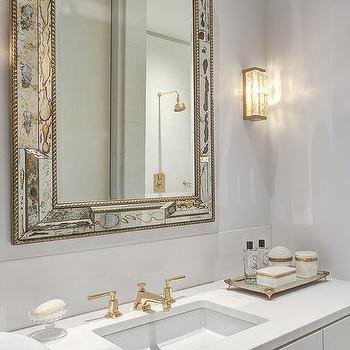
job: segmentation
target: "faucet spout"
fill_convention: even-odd
[[[151,303],[162,304],[163,309],[166,303],[164,298],[154,294],[149,293],[148,295],[148,293],[144,295],[138,295],[136,300],[134,304],[134,310],[145,311],[147,311],[151,309]]]
[[[139,289],[136,298],[134,305],[134,310],[145,311],[147,311],[151,309],[151,305],[149,304],[153,303],[162,304],[163,308],[163,310],[166,305],[166,301],[165,298],[161,295],[156,294],[149,292],[145,290],[145,284],[143,283],[139,283],[138,285]]]
[[[147,311],[151,309],[151,303],[162,304],[163,311],[168,311],[172,309],[172,305],[175,301],[172,294],[172,288],[171,283],[175,281],[181,280],[186,277],[182,275],[171,278],[165,280],[165,284],[163,292],[163,295],[156,294],[146,291],[145,287],[146,283],[138,283],[137,285],[139,289],[138,290],[136,298],[134,305],[134,310]]]

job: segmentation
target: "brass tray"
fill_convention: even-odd
[[[261,286],[256,284],[256,282],[252,281],[245,280],[244,276],[239,276],[232,278],[225,279],[224,282],[229,285],[228,290],[237,289],[249,291],[258,293],[267,296],[269,300],[276,294],[296,288],[309,285],[315,282],[324,279],[325,281],[330,273],[326,271],[319,271],[317,275],[313,277],[309,278],[298,278],[297,276],[297,281],[290,284],[284,285],[276,288]]]

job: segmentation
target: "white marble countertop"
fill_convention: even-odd
[[[345,316],[350,315],[350,283],[332,279],[326,282],[321,282],[308,287],[280,295],[269,301],[262,296],[235,291],[228,291],[225,284],[221,281],[181,291],[174,293],[178,300],[173,307],[196,301],[210,301],[224,306],[260,317],[268,320],[268,321],[202,348],[206,350],[233,349],[246,350],[250,349],[271,350],[325,326]],[[144,312],[130,311],[132,304],[121,305],[121,311],[125,314],[120,318],[111,321],[103,318],[106,310],[99,311],[70,318],[58,322],[58,326],[66,328],[69,336],[60,341],[50,343],[46,345],[53,350],[114,350],[119,348],[93,332],[96,329],[119,322],[145,316]],[[39,328],[33,327],[17,331],[16,333],[27,335]]]

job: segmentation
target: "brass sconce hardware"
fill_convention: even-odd
[[[117,318],[121,316],[122,316],[122,314],[119,310],[119,303],[117,298],[116,291],[111,291],[109,292],[96,294],[88,296],[88,300],[93,300],[98,299],[104,297],[110,297],[108,307],[108,313],[104,316],[107,318]]]
[[[146,284],[142,282],[137,284],[138,288],[139,288],[137,294],[136,299],[134,305],[134,310],[142,311],[146,312],[151,309],[151,303],[162,304],[163,311],[169,311],[172,305],[175,301],[172,295],[172,289],[171,282],[179,280],[186,278],[182,275],[165,280],[165,284],[164,288],[163,295],[160,295],[149,292],[145,289]]]
[[[266,120],[268,113],[268,96],[267,77],[266,70],[260,68],[255,67],[243,70],[243,120],[257,121]]]

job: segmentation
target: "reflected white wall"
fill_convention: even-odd
[[[147,75],[146,150],[146,168],[145,181],[146,195],[153,194],[153,175],[159,172],[158,125],[158,92],[162,93],[177,90],[180,94],[181,101],[185,103],[187,107],[186,111],[174,113],[174,106],[176,102],[176,94],[161,96],[162,150],[162,169],[166,176],[166,194],[172,194],[193,193],[193,187],[184,185],[184,180],[193,184],[193,136],[192,132],[193,110],[191,103],[192,95],[190,80],[192,76],[192,55],[190,43],[185,44],[147,34]]]
[[[124,165],[124,198],[144,198],[145,190],[145,145],[146,93],[146,45],[147,11],[147,0],[126,0],[125,11],[125,32],[124,85],[124,123],[123,127],[124,137],[124,155],[123,159]]]
[[[70,202],[104,200],[109,198],[110,137],[110,80],[111,0],[57,0],[56,3],[57,11],[56,21],[57,33],[57,112],[58,198],[59,202]]]

